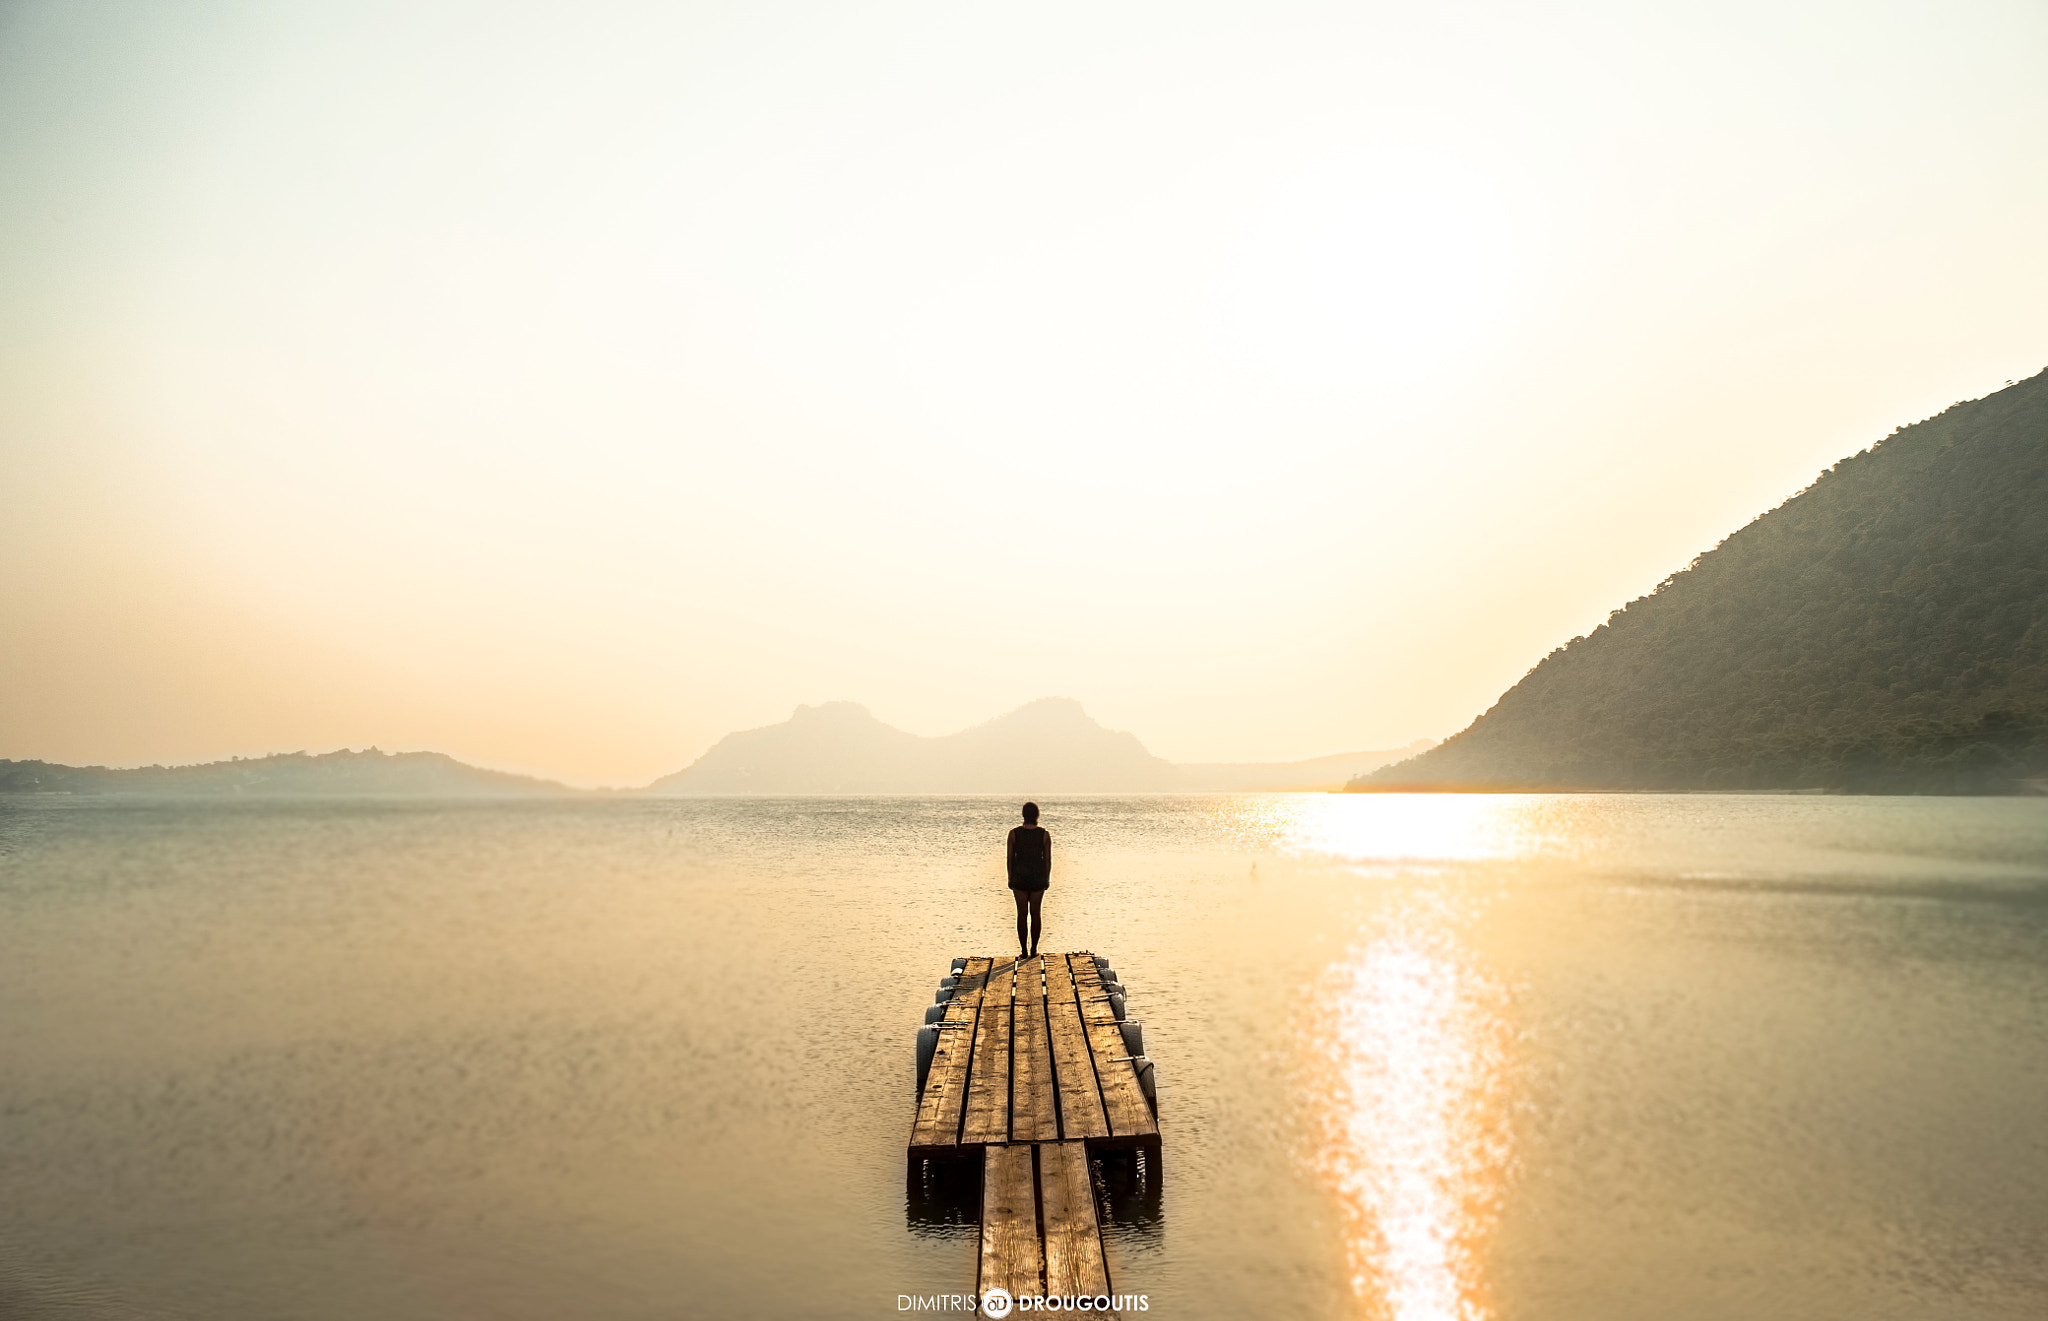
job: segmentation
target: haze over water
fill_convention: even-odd
[[[28,1318],[885,1317],[904,1295],[971,1290],[974,1231],[908,1215],[903,1171],[915,1026],[951,956],[1006,949],[1012,914],[1000,877],[1009,799],[537,802],[533,803],[10,801],[0,814],[0,1315]],[[2048,1312],[2048,1039],[2048,804],[2025,800],[1623,797],[1263,796],[1047,801],[1057,852],[1045,945],[1111,956],[1160,1069],[1165,1196],[1108,1227],[1113,1283],[1165,1318],[2032,1318]]]

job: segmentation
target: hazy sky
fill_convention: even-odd
[[[16,3],[0,24],[0,756],[126,764],[377,743],[591,782],[641,782],[687,763],[724,732],[783,720],[796,704],[849,698],[913,732],[942,734],[1055,693],[1176,760],[1288,759],[1449,734],[1544,654],[1890,429],[2048,365],[2048,7],[2035,0],[1929,3],[847,4]]]

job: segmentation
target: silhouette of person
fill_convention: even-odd
[[[1020,959],[1036,955],[1041,928],[1040,905],[1050,880],[1051,846],[1049,833],[1038,825],[1039,807],[1033,802],[1026,802],[1021,810],[1025,824],[1009,832],[1007,844],[1008,885],[1016,903]]]

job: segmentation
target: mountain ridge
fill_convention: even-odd
[[[78,767],[32,760],[0,760],[0,793],[20,794],[373,797],[377,796],[530,797],[583,793],[552,781],[471,766],[439,752],[385,753],[373,747],[360,751],[344,749],[322,754],[297,752],[182,766],[151,766],[138,768]]]
[[[1132,734],[1103,728],[1073,699],[1048,696],[951,735],[924,737],[894,729],[852,701],[798,707],[788,722],[727,735],[687,768],[659,779],[642,792],[661,796],[850,793],[994,793],[1253,792],[1286,789],[1337,789],[1353,774],[1391,761],[1413,748],[1341,754],[1294,763],[1174,764],[1154,755]]]
[[[758,794],[1243,792],[1338,789],[1353,775],[1401,757],[1426,741],[1401,749],[1349,753],[1298,762],[1176,765],[1152,755],[1133,734],[1103,729],[1073,700],[1048,697],[951,735],[929,739],[887,726],[855,702],[799,706],[789,722],[727,735],[690,766],[638,789],[579,789],[543,779],[471,766],[440,752],[385,753],[377,749],[287,753],[182,766],[77,767],[34,760],[0,760],[0,795],[142,795],[238,797],[409,797],[526,798],[556,796],[732,796]]]
[[[1854,792],[2019,793],[2048,772],[2048,371],[1908,426],[1825,470],[1811,485],[1733,533],[1593,630],[1552,651],[1466,728],[1428,752],[1354,780],[1351,789],[1829,789]]]

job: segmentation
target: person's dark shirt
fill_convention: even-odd
[[[1050,835],[1044,828],[1034,825],[1016,827],[1008,835],[1007,859],[1009,887],[1013,889],[1031,889],[1046,888],[1049,884],[1051,857]]]

